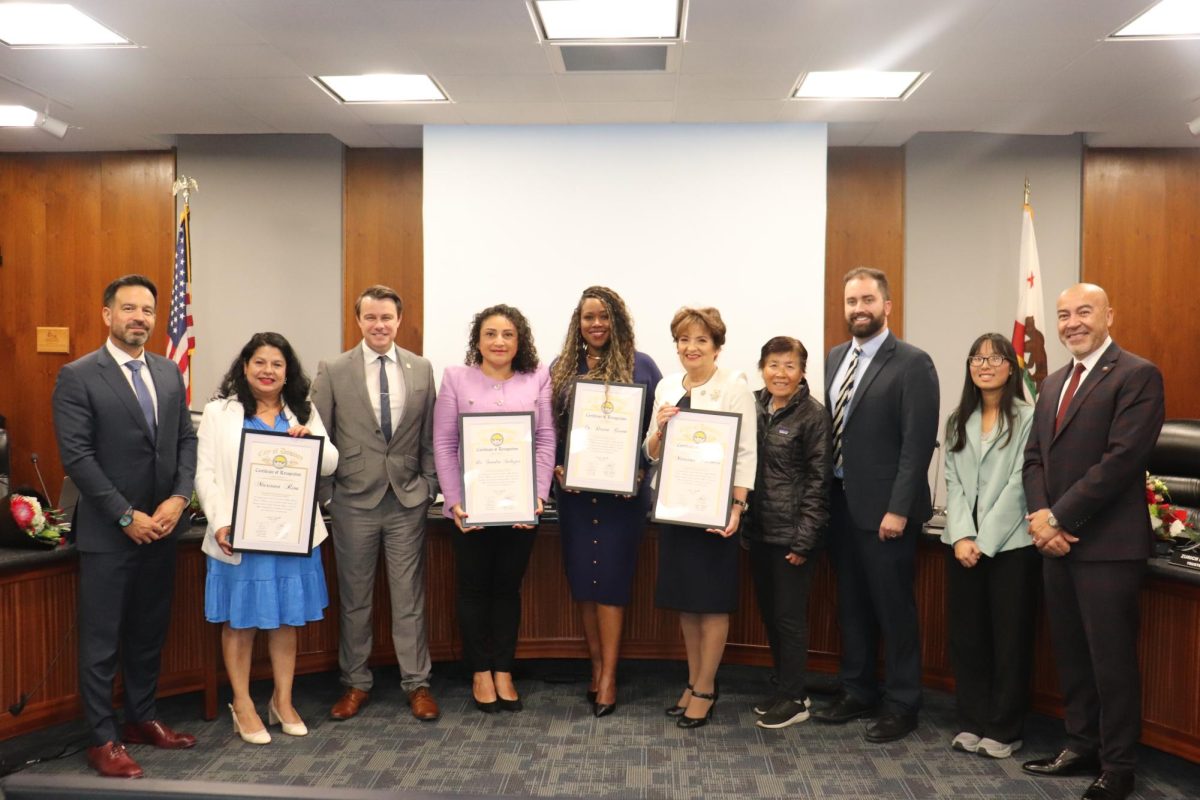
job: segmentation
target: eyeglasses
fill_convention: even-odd
[[[970,366],[975,368],[982,367],[985,362],[992,367],[999,367],[1008,360],[1004,356],[999,354],[992,354],[987,356],[976,355],[970,356],[967,360]]]

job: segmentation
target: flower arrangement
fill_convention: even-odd
[[[1200,534],[1189,519],[1188,511],[1172,505],[1168,488],[1161,479],[1146,472],[1146,498],[1152,527],[1157,537],[1167,542],[1178,538],[1200,543]]]
[[[69,526],[58,509],[50,508],[44,509],[38,499],[30,495],[12,494],[9,499],[10,513],[19,530],[31,539],[39,543],[56,546],[61,543]]]

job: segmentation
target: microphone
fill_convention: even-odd
[[[50,494],[47,488],[43,477],[38,466],[38,454],[35,452],[30,454],[30,458],[40,483],[47,504],[54,505]]]

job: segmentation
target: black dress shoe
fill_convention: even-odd
[[[1134,787],[1134,775],[1132,771],[1122,772],[1104,770],[1100,775],[1088,788],[1082,796],[1083,800],[1124,800],[1132,794]]]
[[[598,691],[589,689],[586,693],[586,698],[588,703],[595,705],[598,694]]]
[[[678,717],[682,716],[686,710],[686,706],[673,705],[665,708],[665,713],[667,716]],[[692,691],[694,687],[691,683],[687,684],[687,691]]]
[[[812,712],[812,718],[821,722],[838,724],[847,722],[851,720],[872,715],[876,709],[875,705],[860,701],[848,694],[842,693],[833,704]]]
[[[719,694],[715,689],[713,693],[706,693],[698,692],[692,689],[692,697],[712,701],[707,712],[704,717],[694,718],[683,714],[679,716],[676,723],[677,727],[684,729],[691,729],[701,727],[707,724],[712,717]]]
[[[1042,776],[1069,776],[1083,774],[1094,774],[1100,771],[1099,760],[1095,754],[1081,755],[1068,749],[1064,749],[1055,756],[1026,762],[1022,765],[1022,769],[1031,774]]]
[[[500,710],[511,712],[519,712],[523,710],[523,704],[520,698],[512,699],[506,699],[499,696],[496,702]]]
[[[898,740],[906,736],[917,728],[917,714],[899,714],[891,712],[886,712],[866,725],[864,736],[867,741],[874,743],[884,743]]]
[[[593,713],[596,718],[600,718],[614,713],[618,704],[614,703],[597,703],[599,702],[593,704]]]

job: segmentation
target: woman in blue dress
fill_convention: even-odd
[[[579,606],[591,663],[591,676],[587,696],[596,717],[606,716],[616,710],[616,671],[625,607],[629,603],[632,580],[649,504],[649,484],[643,481],[644,469],[637,472],[637,496],[620,496],[606,493],[569,491],[563,488],[567,418],[575,382],[580,378],[616,383],[637,383],[646,386],[642,436],[650,423],[653,395],[662,374],[650,357],[635,350],[632,320],[621,297],[607,287],[593,286],[584,290],[572,316],[561,352],[551,367],[553,409],[556,421],[558,448],[555,471],[563,557],[572,595]]]
[[[222,623],[222,653],[234,697],[230,708],[234,730],[247,743],[264,745],[272,740],[248,692],[255,632],[266,630],[275,688],[268,705],[268,722],[281,724],[284,733],[302,737],[308,731],[293,705],[292,692],[297,646],[297,628],[322,618],[328,599],[319,546],[328,535],[319,512],[316,516],[311,556],[299,556],[233,552],[229,539],[242,430],[273,431],[295,436],[327,436],[321,420],[308,399],[310,383],[288,341],[278,333],[256,333],[240,352],[222,381],[214,399],[206,405],[198,434],[196,490],[208,523],[202,549],[206,554],[205,616],[209,622]],[[320,465],[321,475],[333,475],[339,454],[326,437]]]

